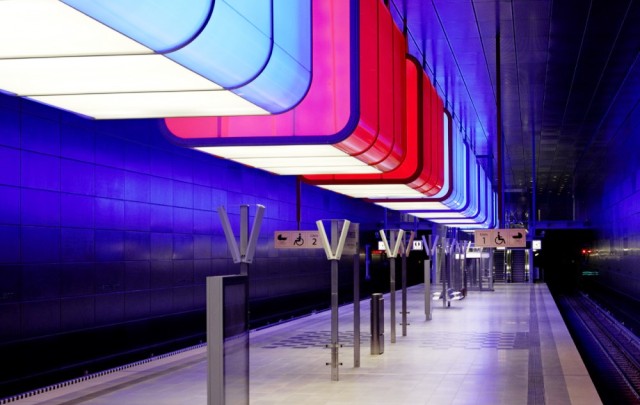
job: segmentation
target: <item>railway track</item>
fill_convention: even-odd
[[[640,404],[640,340],[605,311],[584,295],[576,295],[574,296],[565,296],[563,300],[573,313],[574,319],[582,324],[584,333],[588,339],[582,342],[590,362],[596,370],[595,374],[601,381],[595,381],[604,403],[619,403]]]

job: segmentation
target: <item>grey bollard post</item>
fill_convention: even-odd
[[[431,305],[431,288],[430,269],[431,265],[430,264],[430,260],[426,259],[424,262],[424,300],[425,314],[426,320],[432,320]]]
[[[360,329],[360,255],[356,252],[353,257],[353,278],[354,286],[353,301],[354,315],[353,319],[354,327],[354,337],[353,341],[354,351],[354,367],[360,367],[360,346],[361,342]]]
[[[370,322],[371,330],[371,355],[381,355],[384,351],[384,299],[382,293],[375,293],[371,295],[370,304],[371,324]]]

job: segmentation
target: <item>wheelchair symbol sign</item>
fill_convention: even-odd
[[[322,245],[320,239],[318,231],[275,231],[274,236],[274,247],[282,249],[322,249]]]
[[[474,235],[474,243],[475,247],[526,247],[526,237],[527,229],[486,229],[484,230],[475,230]]]

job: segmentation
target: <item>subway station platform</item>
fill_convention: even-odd
[[[546,285],[542,284],[496,285],[495,291],[470,292],[465,300],[451,302],[450,308],[443,308],[441,301],[432,301],[432,320],[425,320],[423,285],[408,289],[408,317],[407,336],[402,336],[402,326],[396,326],[396,343],[390,343],[389,296],[385,295],[385,333],[384,354],[370,355],[369,300],[361,301],[361,365],[354,369],[353,329],[353,305],[340,307],[340,356],[339,381],[331,381],[330,350],[324,347],[330,342],[330,311],[323,312],[250,333],[250,401],[252,405],[302,404],[306,405],[391,404],[600,404],[600,399]],[[202,346],[112,372],[15,401],[10,404],[118,404],[122,405],[163,404],[206,404],[206,348]],[[401,292],[397,291],[396,308],[401,309]]]

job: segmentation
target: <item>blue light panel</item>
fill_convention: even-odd
[[[487,222],[488,214],[488,196],[486,184],[488,181],[481,166],[476,163],[476,176],[477,180],[472,188],[472,201],[473,201],[468,210],[462,213],[467,218],[454,217],[444,218],[439,218],[433,221],[452,226],[467,224],[475,224]]]
[[[243,87],[233,91],[237,94],[271,112],[283,112],[291,108],[305,96],[311,82],[311,6],[310,1],[302,1],[274,0],[274,42],[271,56],[263,71],[254,81]],[[273,98],[274,93],[280,96],[277,98]]]
[[[243,86],[253,80],[258,76],[269,61],[273,44],[273,36],[271,24],[272,14],[271,1],[263,0],[252,2],[254,7],[261,10],[260,15],[269,16],[268,21],[264,18],[258,21],[251,21],[237,11],[225,1],[219,0],[215,4],[211,18],[200,34],[186,46],[165,55],[171,59],[211,80],[227,89]]]
[[[98,0],[90,2],[79,0],[65,0],[65,3],[189,69],[262,108],[272,113],[284,112],[298,104],[307,92],[311,79],[311,1],[307,0],[293,2],[286,0],[255,0],[250,2],[243,0],[195,0],[186,4],[171,0],[144,0],[133,2],[122,0]]]
[[[453,136],[453,180],[453,191],[449,197],[443,201],[443,204],[455,211],[459,210],[465,206],[468,170],[468,153],[467,148],[462,139],[462,134],[456,131]],[[445,212],[447,211],[430,210],[433,212]],[[445,164],[448,159],[445,158]],[[443,190],[447,189],[443,186]],[[437,195],[433,197],[437,199]],[[447,183],[445,177],[445,184]]]
[[[475,223],[471,224],[460,224],[455,226],[461,229],[469,229],[491,228],[495,228],[497,223],[497,212],[496,208],[497,202],[497,194],[491,190],[491,183],[486,179],[487,186],[486,187],[486,200],[487,202],[486,209],[483,209],[483,218]]]

